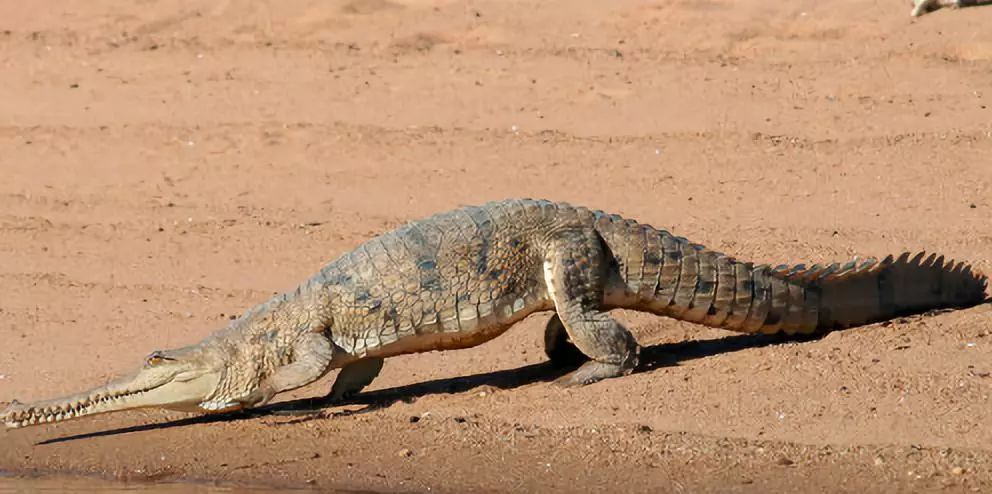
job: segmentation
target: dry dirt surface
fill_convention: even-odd
[[[40,399],[91,387],[130,370],[151,350],[192,344],[275,292],[289,289],[329,261],[376,234],[438,211],[510,196],[562,200],[623,214],[751,261],[809,262],[927,248],[992,270],[992,9],[943,10],[911,21],[909,1],[589,0],[110,1],[2,2],[0,33],[0,401]],[[798,342],[754,338],[643,315],[620,313],[648,350],[643,372],[574,390],[553,387],[540,342],[545,315],[532,316],[495,341],[474,349],[391,358],[368,397],[309,416],[265,415],[199,420],[169,412],[139,411],[0,433],[0,471],[25,473],[81,473],[133,479],[198,479],[383,491],[658,491],[692,492],[992,490],[992,305],[906,318]],[[324,395],[333,376],[286,399]]]

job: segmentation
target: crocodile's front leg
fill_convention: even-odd
[[[314,382],[324,376],[330,369],[330,365],[333,354],[333,348],[329,339],[321,333],[307,333],[296,344],[293,348],[293,361],[287,365],[277,368],[275,372],[262,381],[258,388],[248,395],[238,401],[246,408],[258,407],[268,403],[276,394],[298,388]]]
[[[582,353],[569,338],[568,334],[557,312],[550,318],[546,324],[544,339],[545,347],[545,352],[553,366],[562,368],[575,367],[588,361],[589,357]]]

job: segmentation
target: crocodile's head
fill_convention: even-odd
[[[152,352],[146,359],[142,367],[134,374],[88,391],[60,398],[24,404],[14,401],[7,409],[0,413],[0,419],[9,428],[64,421],[90,415],[140,408],[156,407],[173,410],[197,412],[219,412],[240,408],[236,405],[217,401],[213,397],[225,374],[227,365],[220,352],[210,346],[197,345],[174,350]]]

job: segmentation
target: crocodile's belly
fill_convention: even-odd
[[[535,290],[519,296],[507,297],[491,303],[480,303],[476,309],[459,311],[458,315],[446,319],[429,316],[418,325],[402,325],[393,333],[386,329],[377,328],[367,332],[364,348],[355,348],[353,354],[357,356],[386,357],[404,354],[443,350],[463,349],[479,345],[500,335],[515,323],[535,312],[553,309],[553,305],[545,290]]]

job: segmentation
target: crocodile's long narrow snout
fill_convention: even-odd
[[[9,428],[64,421],[91,415],[138,408],[157,407],[183,411],[216,411],[203,409],[199,406],[216,388],[222,372],[200,354],[180,350],[172,352],[156,352],[147,357],[144,365],[137,373],[84,392],[54,399],[22,404],[15,401],[0,414],[0,420]]]

